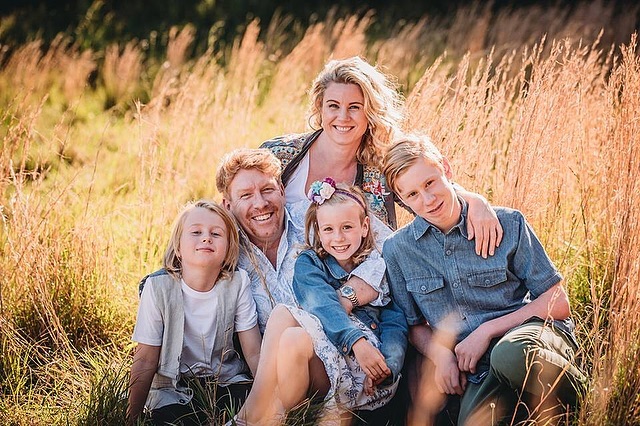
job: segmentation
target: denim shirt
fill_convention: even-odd
[[[292,215],[288,206],[285,210],[285,230],[279,243],[275,268],[261,250],[256,246],[248,241],[247,236],[241,233],[242,241],[238,266],[248,272],[250,281],[250,286],[257,310],[259,330],[264,334],[267,321],[274,306],[279,303],[297,306],[297,304],[292,285],[296,257],[304,243],[304,214],[303,210],[296,210]],[[359,265],[352,273],[366,282],[382,295],[386,285],[384,261],[379,255],[371,258]]]
[[[516,210],[498,207],[494,208],[504,231],[503,239],[493,256],[485,259],[475,254],[475,242],[467,239],[466,226],[467,204],[461,199],[462,208],[460,220],[446,235],[419,215],[407,226],[393,233],[384,243],[383,256],[387,265],[387,275],[393,298],[403,310],[410,326],[427,322],[436,331],[446,316],[453,319],[457,332],[457,342],[461,341],[482,324],[497,317],[501,317],[517,310],[558,283],[562,278],[545,252],[540,242],[522,214]]]
[[[351,353],[353,343],[366,335],[349,318],[346,312],[340,303],[336,290],[342,285],[349,275],[331,255],[323,260],[312,250],[305,250],[299,256],[296,262],[293,285],[296,296],[302,308],[319,319],[329,340],[344,354]],[[403,365],[407,342],[408,329],[404,315],[398,306],[391,299],[385,306],[381,307],[366,305],[354,308],[352,312],[355,316],[371,329],[381,342],[380,350],[383,355],[388,366],[392,372],[392,380],[397,378]]]

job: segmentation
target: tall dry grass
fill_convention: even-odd
[[[159,66],[150,63],[137,43],[110,47],[106,53],[83,52],[61,39],[44,50],[39,42],[9,49],[0,70],[1,125],[0,178],[2,229],[0,239],[0,412],[10,424],[113,424],[122,419],[131,331],[137,305],[137,279],[158,267],[173,217],[182,203],[200,197],[219,198],[214,185],[215,169],[222,155],[234,147],[253,146],[277,134],[306,130],[306,88],[327,59],[361,54],[397,77],[407,99],[407,129],[427,132],[452,160],[458,183],[488,196],[492,202],[524,210],[566,279],[578,324],[582,361],[592,380],[576,421],[579,425],[640,424],[639,306],[638,217],[640,67],[632,21],[599,2],[580,4],[570,13],[561,8],[505,10],[496,14],[481,4],[463,8],[450,20],[423,19],[391,30],[387,38],[370,39],[366,33],[376,18],[373,14],[343,17],[333,14],[288,40],[273,23],[261,37],[259,22],[254,22],[224,51],[211,50],[196,58],[189,56],[194,28],[173,29],[167,38],[166,58]],[[86,84],[93,69],[99,77],[95,88]],[[273,22],[289,22],[281,15]]]
[[[640,290],[638,282],[637,221],[639,154],[635,144],[639,134],[637,115],[640,75],[636,35],[621,49],[603,50],[598,42],[588,46],[563,41],[545,41],[496,60],[489,54],[473,67],[467,54],[454,69],[437,62],[427,70],[408,97],[409,118],[406,127],[423,131],[430,135],[452,161],[460,184],[490,195],[493,203],[515,207],[525,212],[565,276],[579,319],[578,332],[583,344],[583,367],[593,374],[592,392],[586,395],[579,424],[625,424],[638,421],[638,343],[640,313],[637,309]],[[522,56],[515,67],[514,55]]]

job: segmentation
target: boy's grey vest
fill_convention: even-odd
[[[180,364],[184,334],[184,306],[180,280],[175,279],[163,269],[146,276],[140,283],[140,294],[145,286],[154,286],[155,302],[163,317],[164,328],[158,368],[153,380],[146,403],[147,409],[155,409],[171,404],[188,404],[192,397],[192,390],[178,384],[180,377]],[[211,364],[215,370],[213,376],[218,379],[218,384],[223,386],[232,383],[250,380],[246,364],[239,356],[234,347],[233,340],[235,315],[242,282],[242,275],[246,275],[245,271],[238,269],[230,280],[219,280],[214,287],[220,310],[217,315],[214,333],[214,349],[211,355]]]

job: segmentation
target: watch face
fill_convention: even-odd
[[[341,294],[345,297],[349,297],[355,294],[355,293],[354,289],[350,286],[344,286],[342,287],[341,288]]]

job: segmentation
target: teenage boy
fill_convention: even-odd
[[[468,204],[453,191],[451,165],[427,138],[410,136],[394,144],[385,155],[383,171],[390,187],[416,215],[414,220],[388,238],[382,248],[392,295],[405,314],[410,327],[409,340],[425,358],[428,367],[423,378],[422,402],[428,404],[423,395],[433,394],[433,383],[438,395],[460,395],[459,425],[485,425],[506,419],[508,424],[519,416],[535,419],[548,418],[567,405],[574,405],[586,380],[573,361],[577,345],[574,337],[568,298],[563,286],[563,279],[550,260],[532,229],[518,210],[496,207],[495,211],[504,230],[503,239],[493,256],[485,259],[475,254],[473,241],[468,241],[465,225]],[[421,412],[428,418],[421,421],[432,421],[436,414]]]

